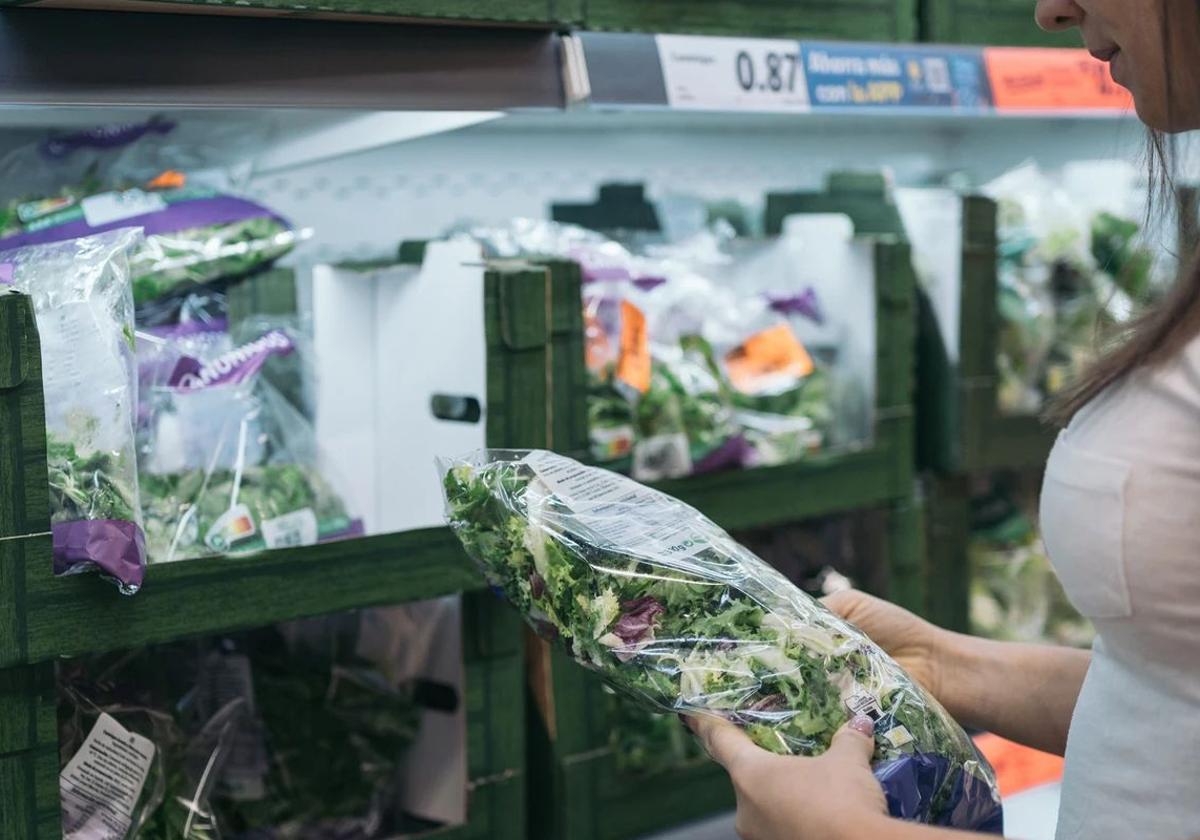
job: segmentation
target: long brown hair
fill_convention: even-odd
[[[1071,384],[1053,400],[1045,414],[1046,421],[1065,427],[1078,411],[1104,391],[1136,370],[1161,364],[1179,354],[1188,343],[1200,333],[1200,251],[1189,258],[1180,260],[1181,271],[1172,289],[1161,299],[1110,340],[1108,349]],[[1148,215],[1166,212],[1167,203],[1173,204],[1186,218],[1194,208],[1183,208],[1180,196],[1188,195],[1195,201],[1194,193],[1179,190],[1175,173],[1176,158],[1173,139],[1153,130],[1149,137],[1148,154],[1151,189]],[[1172,41],[1178,39],[1179,33],[1172,31],[1165,14],[1162,22],[1164,56],[1170,56]],[[1172,102],[1172,79],[1169,71],[1166,75],[1166,102]],[[1181,242],[1181,252],[1196,246],[1193,241]],[[1181,224],[1181,233],[1192,226]],[[1200,32],[1195,42],[1200,42]]]

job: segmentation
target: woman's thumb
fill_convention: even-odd
[[[828,753],[841,756],[868,765],[875,749],[874,732],[874,723],[871,718],[865,715],[857,715],[835,732]]]

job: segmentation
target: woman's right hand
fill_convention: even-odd
[[[952,635],[908,611],[891,603],[855,590],[849,590],[835,593],[822,599],[826,607],[860,629],[891,656],[914,678],[945,706],[948,700],[943,696],[944,678],[944,665]]]

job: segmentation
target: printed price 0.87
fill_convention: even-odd
[[[762,65],[758,64],[750,53],[744,50],[738,53],[736,60],[737,81],[742,90],[748,92],[757,90],[779,93],[791,93],[795,91],[797,68],[800,58],[799,53],[785,53],[770,51],[762,54]]]

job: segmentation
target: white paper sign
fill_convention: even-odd
[[[793,40],[732,38],[693,36],[657,35],[656,39],[668,102],[672,108],[691,110],[778,112],[807,112],[809,108],[808,90],[799,42]]]
[[[155,753],[155,746],[149,739],[128,731],[109,715],[101,714],[82,745],[60,774],[60,794],[64,840],[124,840],[131,824],[131,820]]]
[[[166,208],[166,203],[160,195],[136,189],[104,193],[84,198],[80,204],[87,224],[92,227],[98,227],[138,216],[160,211]]]

